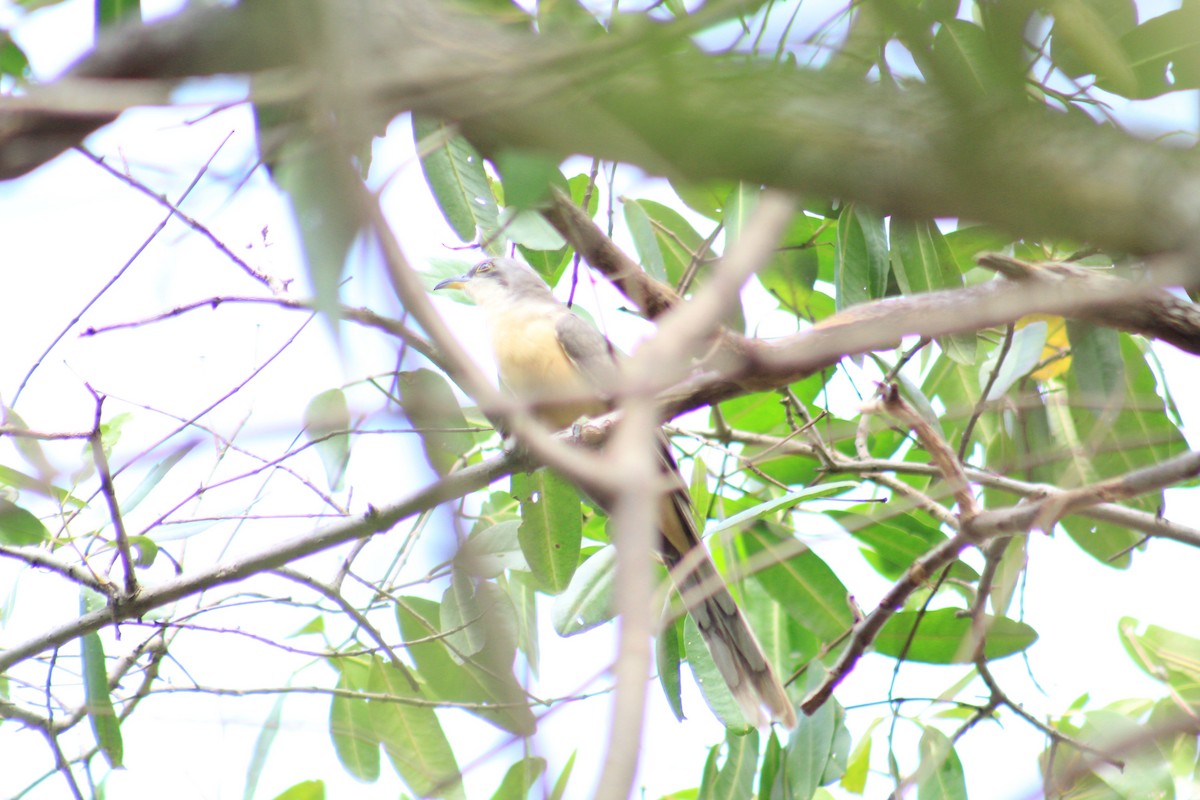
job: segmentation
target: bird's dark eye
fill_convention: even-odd
[[[493,265],[489,262],[485,262],[477,266],[475,270],[476,274],[480,274],[488,272],[493,269]]]

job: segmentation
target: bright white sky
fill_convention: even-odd
[[[7,404],[34,361],[160,222],[163,210],[73,153],[21,180],[0,184],[0,217],[4,227],[5,289],[0,294],[0,396]],[[1029,669],[1047,695],[1042,697],[1018,658],[997,665],[998,678],[1035,713],[1056,711],[1086,691],[1096,704],[1140,693],[1157,697],[1162,690],[1130,664],[1116,637],[1116,621],[1124,615],[1200,637],[1194,612],[1167,587],[1191,587],[1200,569],[1200,555],[1170,542],[1153,542],[1128,574],[1105,569],[1077,551],[1067,538],[1033,537],[1025,610],[1043,640],[1029,652]],[[205,407],[282,345],[304,321],[298,314],[255,308],[224,307],[129,331],[83,340],[71,332],[52,350],[16,406],[34,429],[85,430],[94,409],[84,381],[111,395],[109,415],[137,404],[188,416]],[[225,135],[234,135],[184,209],[210,226],[222,240],[261,270],[295,282],[293,296],[307,297],[288,206],[260,174],[236,195],[231,191],[252,157],[253,129],[248,111],[236,108],[187,127],[180,123],[203,115],[198,109],[134,112],[88,141],[93,151],[127,161],[137,177],[174,198]],[[273,699],[175,695],[143,706],[125,729],[127,770],[111,779],[109,798],[173,797],[240,798],[250,751]],[[204,421],[228,435],[248,421],[249,445],[264,453],[281,452],[313,394],[369,374],[384,374],[395,367],[392,345],[346,326],[336,347],[323,321],[315,321],[265,373]],[[259,293],[259,288],[199,237],[173,222],[75,328],[139,319],[206,296]],[[301,778],[323,778],[334,796],[395,797],[399,786],[393,777],[365,787],[344,776],[328,741],[328,698],[294,695],[286,701],[284,722],[256,796],[269,798]],[[371,181],[394,178],[383,198],[390,221],[414,265],[443,254],[454,239],[437,212],[413,156],[409,126],[400,119],[376,147]],[[652,685],[643,782],[648,798],[695,784],[707,747],[724,735],[692,689],[684,699],[693,719],[677,724]],[[1022,797],[1035,792],[1040,739],[1019,723],[981,726],[958,747],[978,797]],[[430,479],[413,439],[395,436],[360,438],[349,469],[355,509],[388,503]],[[47,575],[17,575],[14,565],[0,561],[1,647],[77,613],[77,597]],[[575,703],[546,722],[537,737],[555,778],[573,746],[582,747],[568,797],[586,797],[594,784],[607,718],[606,699]],[[270,652],[225,635],[178,651],[180,661],[206,686],[277,686],[284,678]],[[88,45],[90,3],[72,2],[27,17],[15,31],[41,77],[54,76]],[[556,638],[543,613],[541,693],[569,693],[611,660],[611,625],[569,641]],[[867,609],[886,588],[847,540],[826,527],[805,528],[801,537],[831,564]],[[7,723],[0,727],[0,796],[8,796],[49,766],[42,739]],[[880,700],[891,677],[892,661],[869,656],[836,694],[844,705]],[[445,724],[464,767],[500,740],[491,727],[448,713]],[[397,314],[388,284],[368,267],[354,266],[345,300]],[[249,604],[208,624],[260,626],[279,634],[306,623],[312,612],[299,611],[287,620]],[[902,671],[897,695],[935,695],[965,674],[961,669]],[[193,526],[186,546],[197,564],[228,546],[232,552],[257,548],[220,527],[206,533]],[[138,411],[114,462],[129,460],[170,426],[156,414]],[[1194,105],[1153,103],[1144,119],[1150,128],[1196,130],[1196,109]],[[444,516],[428,530],[410,575],[445,556],[450,537]],[[487,796],[517,753],[468,773],[469,797]],[[267,514],[313,503],[272,484],[254,509]],[[204,500],[213,516],[247,507],[250,488]],[[664,197],[665,188],[630,171],[621,178],[621,193]],[[472,310],[438,299],[460,331],[479,331]],[[1195,366],[1163,347],[1168,373],[1192,378]],[[643,328],[614,324],[609,332],[625,347],[635,343]],[[370,545],[380,564],[390,561],[399,532]],[[359,387],[350,395],[360,413],[379,408],[378,397]],[[848,716],[856,734],[882,713],[869,707]],[[319,663],[294,684],[329,683],[330,670]],[[167,498],[185,496],[196,474],[162,486]],[[64,468],[78,460],[79,444],[50,449]],[[599,287],[605,321],[619,320],[610,289]],[[64,797],[60,779],[52,778],[29,797]],[[304,533],[312,520],[281,521],[272,534]],[[130,516],[135,528],[162,509],[149,502]],[[19,19],[12,4],[0,2],[0,28]],[[303,568],[324,576],[336,561],[315,558]],[[281,580],[263,590],[280,596],[299,593]],[[1177,517],[1181,493],[1172,493],[1166,514]],[[0,463],[16,463],[10,444],[3,442]],[[1193,442],[1199,421],[1184,407]],[[750,293],[746,302],[761,308],[763,295]],[[900,733],[911,746],[916,726]],[[211,443],[197,449],[211,459]]]

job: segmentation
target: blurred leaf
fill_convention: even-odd
[[[723,215],[726,202],[736,187],[735,183],[727,181],[715,181],[701,184],[691,184],[672,182],[672,187],[683,202],[694,211],[714,221],[719,221]]]
[[[965,273],[976,267],[975,258],[979,253],[1002,250],[1013,238],[1004,232],[986,225],[967,225],[945,234],[944,239],[960,272]]]
[[[340,491],[350,452],[349,431],[351,424],[350,414],[344,393],[339,389],[330,389],[318,394],[311,399],[306,408],[304,420],[306,437],[312,442],[321,458],[331,490]]]
[[[905,294],[914,294],[946,289],[961,288],[964,284],[963,277],[943,236],[934,222],[906,220],[893,217],[891,223],[891,267],[901,291]],[[976,355],[976,333],[965,333],[939,337],[938,342],[947,356],[962,364],[974,364]]]
[[[665,205],[649,200],[626,200],[624,204],[626,219],[644,268],[653,276],[673,286],[677,286],[696,255],[700,252],[704,239],[679,212]],[[631,212],[629,206],[635,206],[636,210]]]
[[[141,21],[141,16],[140,0],[95,0],[94,17],[96,31],[127,21]]]
[[[874,643],[876,652],[896,658],[903,653],[905,661],[938,664],[971,663],[973,655],[972,619],[961,610],[949,608],[924,612],[908,611],[897,612],[884,625]],[[1025,650],[1038,639],[1036,632],[1027,624],[1006,618],[984,615],[987,623],[985,653],[987,660],[993,660]],[[910,635],[919,620],[915,635]]]
[[[1129,617],[1123,617],[1120,621],[1118,627],[1122,643],[1133,661],[1151,677],[1164,682],[1170,687],[1172,696],[1186,704],[1194,714],[1200,711],[1200,639],[1175,632],[1159,626],[1147,625],[1140,634],[1138,621]]]
[[[8,437],[20,455],[38,474],[42,480],[48,480],[52,478],[56,471],[47,458],[40,440],[32,437],[15,435]],[[10,407],[0,406],[4,424],[28,430],[29,427],[18,413]]]
[[[10,76],[20,83],[24,83],[30,78],[31,74],[28,58],[23,50],[11,37],[7,32],[0,32],[0,75]]]
[[[1124,391],[1125,379],[1120,340],[1121,334],[1115,329],[1068,320],[1067,325],[1068,336],[1071,343],[1074,367],[1072,373],[1081,395],[1074,396],[1072,401],[1094,407],[1101,407],[1117,399],[1116,395]]]
[[[669,706],[677,720],[681,722],[686,718],[682,707],[681,664],[682,652],[681,642],[683,634],[683,620],[679,619],[663,628],[656,640],[656,664],[659,682]]]
[[[36,545],[51,538],[49,530],[36,516],[6,498],[0,497],[0,543],[15,546],[29,546]]]
[[[518,529],[521,525],[520,520],[504,520],[493,525],[476,530],[463,544],[456,555],[455,562],[469,572],[472,576],[482,578],[495,578],[506,570],[530,571],[530,567],[521,548],[518,535]]]
[[[582,534],[582,520],[579,496],[574,486],[552,470],[540,469],[533,473],[517,474],[512,477],[512,494],[521,501],[522,520],[517,534],[525,558],[543,590],[550,594],[558,594],[567,588],[579,563]]]
[[[446,220],[462,242],[474,242],[478,236],[486,240],[491,238],[498,228],[498,208],[489,184],[481,156],[468,141],[441,122],[418,114],[413,114],[413,131],[419,153],[423,153],[421,164],[428,184]],[[494,240],[488,242],[487,251],[492,255],[501,255],[504,243]]]
[[[612,544],[602,548],[582,563],[575,572],[567,589],[556,597],[553,604],[552,621],[556,632],[562,636],[570,636],[590,629],[613,618],[612,593],[616,553]]]
[[[994,578],[989,596],[993,611],[1001,615],[1006,614],[1027,564],[1027,536],[1014,536],[1007,542]]]
[[[380,774],[379,736],[375,731],[367,699],[336,694],[332,697],[330,711],[330,731],[336,754],[343,767],[356,779],[368,783],[376,781]],[[358,692],[368,687],[368,664],[360,658],[341,658],[332,661],[339,673],[335,689]]]
[[[340,286],[348,252],[359,230],[358,197],[361,181],[349,159],[341,157],[340,149],[320,139],[290,137],[284,146],[273,172],[276,183],[289,197],[302,240],[305,262],[317,310],[331,320],[336,320],[339,306]]]
[[[1136,21],[1136,12],[1132,2],[1108,3],[1102,10],[1095,7],[1095,0],[1054,0],[1050,8],[1055,20],[1052,35],[1055,46],[1068,48],[1082,66],[1082,72],[1094,73],[1105,90],[1127,97],[1135,96],[1138,90],[1138,82],[1126,53],[1118,41],[1119,37],[1132,28]]]
[[[498,154],[494,162],[503,182],[505,205],[520,209],[531,209],[539,206],[549,199],[551,187],[556,187],[566,191],[567,187],[556,162],[538,153],[510,148],[503,148]]]
[[[530,672],[536,679],[540,671],[540,657],[538,611],[538,592],[532,575],[516,572],[508,574],[507,587],[517,621],[518,635],[517,645],[521,652],[525,654],[525,661]]]
[[[427,706],[372,700],[368,705],[370,721],[393,765],[404,781],[417,796],[447,798],[451,800],[463,800],[465,796],[457,763],[434,709]],[[422,700],[398,669],[379,657],[372,657],[368,688],[371,692],[385,694],[400,698]]]
[[[731,192],[724,205],[722,216],[727,250],[738,240],[745,225],[752,215],[761,195],[761,187],[749,184],[745,182],[739,182]]]
[[[1041,359],[1047,336],[1047,324],[1039,321],[1031,323],[1014,331],[1010,347],[1004,361],[1000,366],[986,400],[990,402],[1000,398],[1019,380],[1030,372]],[[1002,348],[998,344],[989,357],[980,364],[980,385],[981,391],[994,370]]]
[[[85,694],[85,710],[100,750],[111,767],[115,769],[123,766],[123,743],[120,722],[112,702],[106,668],[106,657],[102,642],[98,633],[92,632],[81,636],[83,681]],[[82,589],[80,597],[80,613],[84,614],[104,609],[107,603],[102,596],[88,589]]]
[[[707,532],[707,535],[717,535],[727,531],[736,530],[781,511],[789,510],[803,501],[832,496],[858,487],[858,483],[851,481],[838,481],[823,484],[787,493],[779,497],[759,503],[720,522]]]
[[[519,209],[509,205],[503,209],[499,216],[499,225],[503,232],[504,237],[519,245],[532,251],[544,251],[557,252],[565,249],[566,243],[562,237],[538,211],[530,209]]]
[[[978,25],[962,19],[949,19],[941,22],[933,43],[933,52],[937,59],[939,70],[937,77],[953,86],[959,101],[982,98],[1008,88],[1005,70],[993,51],[986,31]]]
[[[869,730],[860,739],[848,758],[846,770],[838,783],[841,787],[852,794],[863,795],[869,773],[871,752],[873,739]],[[871,728],[875,728],[873,722]]]
[[[198,445],[199,441],[192,441],[178,446],[165,457],[157,463],[138,485],[120,505],[122,512],[127,513],[137,507],[162,480],[171,469],[175,466]]]
[[[575,762],[577,751],[573,750],[557,780],[550,795],[546,800],[562,800],[570,776]]]
[[[325,800],[326,794],[324,782],[320,780],[306,780],[298,783],[276,796],[275,800]]]
[[[814,241],[820,231],[830,237],[834,235],[832,228],[825,223],[800,213],[794,217],[780,243],[776,253],[762,270],[757,273],[760,282],[766,290],[776,297],[783,306],[794,313],[804,312],[807,308],[814,284],[818,277],[820,260],[819,249],[822,245]],[[826,245],[828,251],[834,250]]]
[[[158,544],[148,537],[144,536],[129,536],[128,541],[134,556],[134,562],[136,566],[145,568],[151,566],[156,559],[159,551]]]
[[[508,655],[508,664],[503,664],[506,653],[497,652],[495,659],[485,647],[478,663],[453,654],[441,632],[440,608],[438,603],[422,598],[407,596],[397,600],[396,612],[401,632],[421,678],[425,680],[436,698],[455,702],[478,703],[483,707],[470,712],[495,725],[518,735],[530,735],[534,731],[535,723],[524,693],[512,674],[512,657]],[[505,642],[490,642],[497,651],[506,650]],[[486,705],[496,705],[496,709],[488,709]]]
[[[279,728],[283,705],[288,693],[280,693],[273,704],[256,738],[246,776],[243,793],[243,800],[252,800],[265,763]],[[319,795],[323,797],[323,784]]]
[[[850,203],[843,207],[838,219],[835,279],[837,310],[884,297],[886,293],[890,268],[887,242],[882,218],[874,213]]]
[[[1200,4],[1185,2],[1182,7],[1152,18],[1135,27],[1121,37],[1120,43],[1126,54],[1137,80],[1137,91],[1134,97],[1147,98],[1176,90],[1200,88],[1200,12]]]
[[[531,788],[536,784],[546,768],[546,760],[537,756],[522,759],[511,766],[496,791],[492,796],[492,800],[525,800]]]
[[[921,763],[918,773],[917,800],[967,800],[967,792],[963,768],[950,739],[935,728],[925,727],[920,742]]]
[[[833,510],[825,512],[844,527],[858,541],[871,549],[862,552],[875,569],[887,580],[897,580],[908,571],[915,561],[946,540],[947,536],[939,530],[924,523],[914,514],[899,514],[881,504],[866,504],[843,511]],[[969,581],[977,579],[977,573],[963,562],[956,562],[952,570],[953,577]]]
[[[481,607],[476,601],[476,589],[471,577],[461,570],[455,569],[452,573],[450,585],[443,594],[440,616],[441,630],[447,643],[453,647],[458,661],[473,656],[482,651],[486,641],[485,627],[482,623],[483,611]]]
[[[702,800],[741,800],[753,797],[753,784],[757,771],[759,748],[759,732],[753,728],[744,734],[727,728],[725,740],[725,759],[714,776],[706,776],[706,780],[701,784],[698,797]]]
[[[410,371],[402,371],[396,375],[405,414],[419,433],[428,462],[439,475],[446,475],[457,461],[472,449],[475,442],[474,434],[466,430],[469,426],[449,384],[441,374],[425,368]]]

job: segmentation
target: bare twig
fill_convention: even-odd
[[[100,490],[107,503],[113,525],[117,548],[120,556],[124,573],[124,597],[131,598],[137,594],[138,586],[129,539],[116,496],[113,480],[104,446],[101,424],[104,397],[89,386],[86,387],[95,400],[95,413],[93,430],[90,439],[91,449],[100,485]]]

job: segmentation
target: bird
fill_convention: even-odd
[[[570,310],[531,266],[517,259],[500,257],[482,260],[465,274],[440,281],[433,289],[462,289],[483,312],[502,387],[529,406],[531,414],[548,428],[561,431],[584,417],[593,417],[611,411],[612,401],[606,398],[620,378],[620,353],[597,328]],[[693,617],[719,671],[748,722],[760,728],[775,720],[790,729],[796,726],[795,710],[775,671],[708,554],[692,513],[691,497],[663,433],[658,432],[661,469],[671,477],[671,490],[663,493],[657,516],[659,534],[656,551],[669,570],[689,613]],[[602,509],[609,505],[604,497],[593,497]]]

